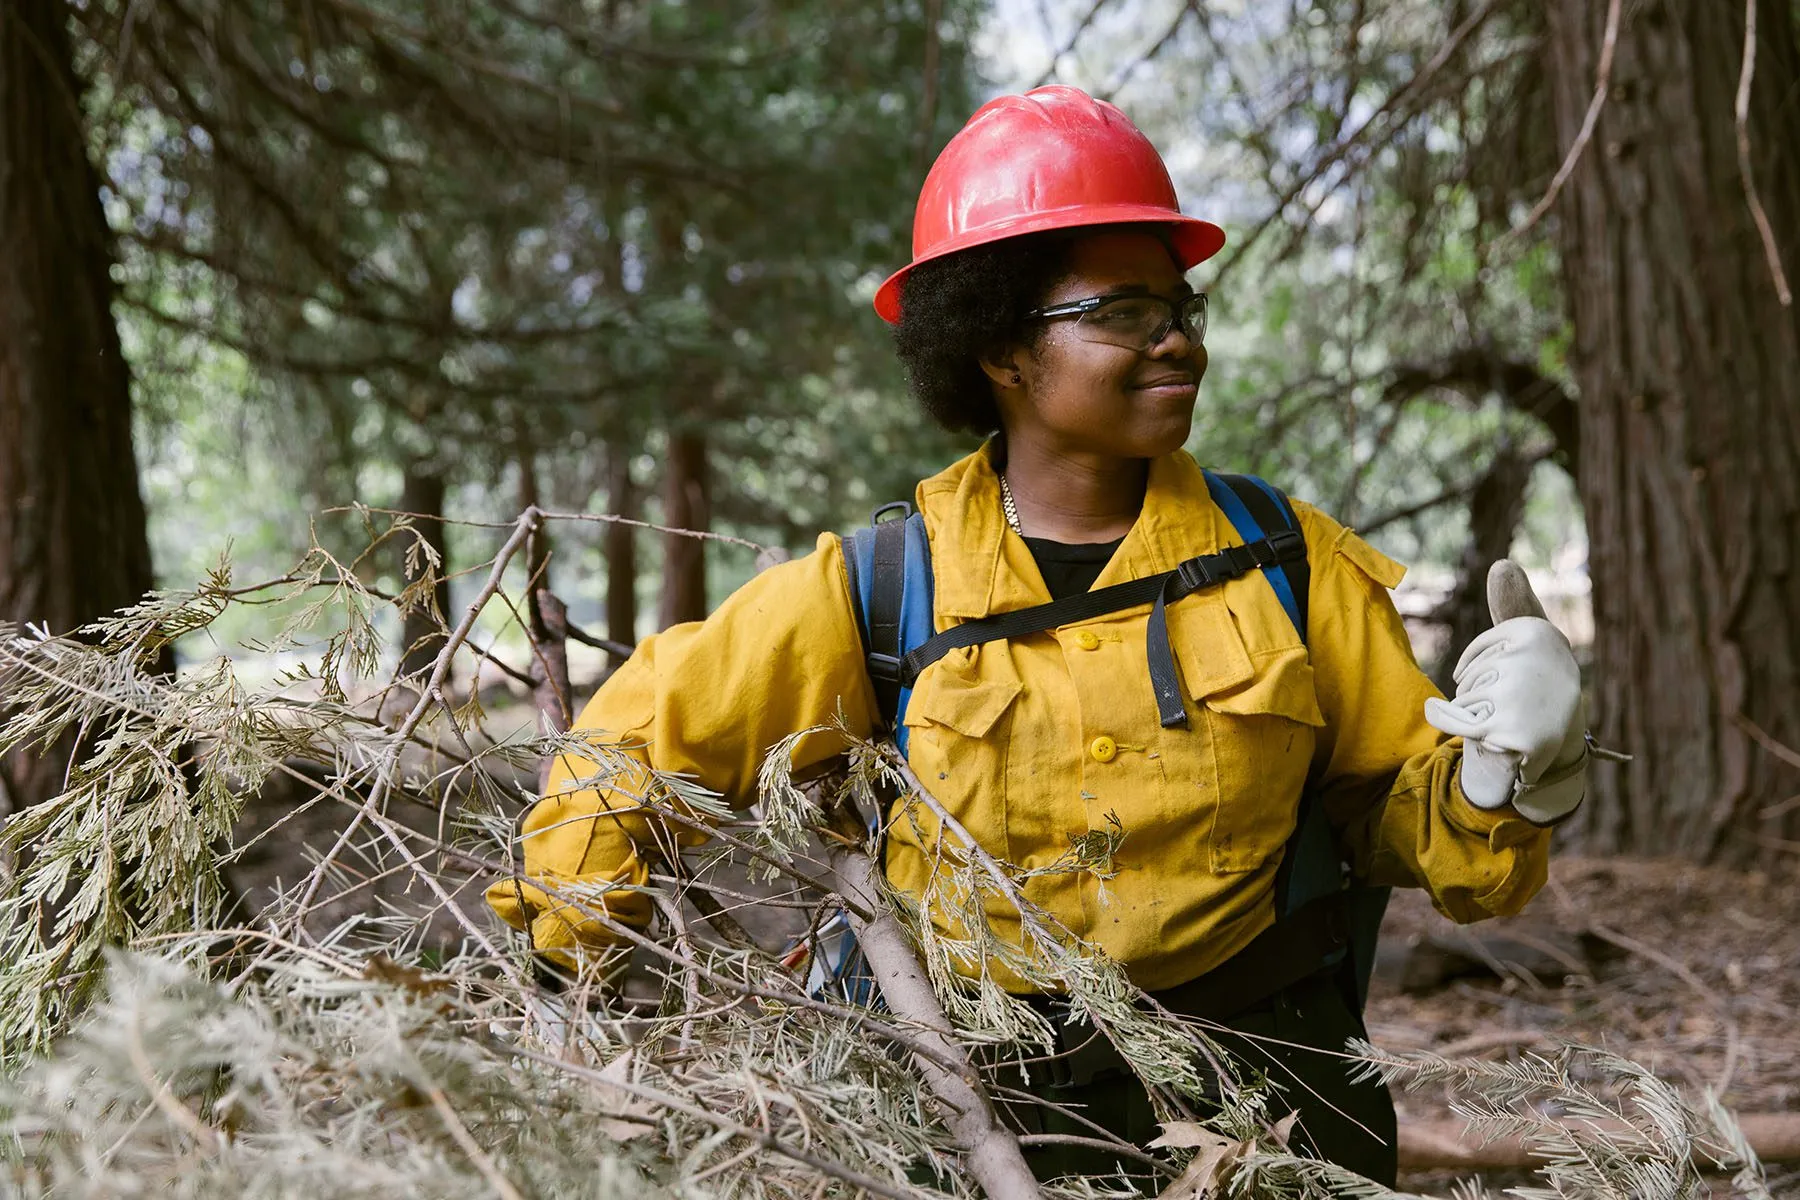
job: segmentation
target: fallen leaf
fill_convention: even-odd
[[[1215,1131],[1199,1123],[1177,1121],[1160,1123],[1163,1133],[1149,1143],[1151,1148],[1191,1148],[1202,1147],[1230,1141]]]
[[[601,1080],[610,1080],[616,1083],[629,1081],[633,1062],[633,1051],[627,1050],[598,1071],[600,1078],[593,1081],[593,1089],[609,1101],[607,1108],[615,1115],[600,1119],[599,1126],[602,1132],[615,1141],[626,1142],[651,1132],[654,1126],[639,1118],[653,1118],[660,1111],[657,1105]]]
[[[1213,1200],[1223,1194],[1223,1187],[1236,1163],[1255,1148],[1254,1143],[1233,1140],[1193,1122],[1172,1122],[1161,1125],[1164,1131],[1151,1145],[1173,1148],[1198,1148],[1198,1153],[1177,1179],[1160,1194],[1158,1200]]]

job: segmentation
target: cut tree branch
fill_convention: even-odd
[[[863,907],[866,917],[850,906],[845,909],[862,951],[891,1011],[937,1051],[935,1058],[915,1054],[915,1063],[946,1109],[945,1121],[965,1153],[965,1167],[992,1200],[1029,1200],[1041,1194],[1014,1134],[1002,1125],[972,1063],[951,1034],[952,1027],[910,942],[881,898],[877,865],[863,847],[828,838],[827,856],[838,892]],[[945,1069],[944,1060],[958,1062],[959,1070]]]

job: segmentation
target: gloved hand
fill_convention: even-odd
[[[1528,820],[1547,825],[1571,813],[1584,796],[1587,752],[1578,667],[1565,637],[1548,621],[1521,567],[1509,560],[1494,562],[1488,577],[1488,598],[1494,626],[1473,640],[1462,655],[1452,676],[1458,685],[1454,700],[1427,699],[1424,717],[1436,730],[1465,739],[1460,778],[1464,795],[1479,808],[1496,809],[1509,802]]]

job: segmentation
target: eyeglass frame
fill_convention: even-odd
[[[1194,292],[1177,300],[1138,291],[1121,291],[1057,304],[1033,310],[1022,315],[1021,320],[1035,320],[1066,316],[1084,316],[1112,302],[1125,299],[1153,299],[1169,304],[1170,314],[1169,322],[1138,351],[1148,350],[1159,344],[1180,322],[1182,308],[1198,300],[1201,319],[1199,334],[1194,340],[1203,344],[1208,322],[1209,301],[1207,292]],[[1119,345],[1124,343],[1103,343]]]

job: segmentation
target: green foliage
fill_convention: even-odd
[[[966,41],[973,3],[934,4],[929,21],[910,5],[632,3],[342,0],[316,7],[181,0],[148,8],[117,0],[80,9],[94,139],[108,168],[108,212],[121,237],[122,320],[136,371],[161,562],[178,565],[198,539],[174,514],[193,503],[260,566],[275,569],[274,546],[295,542],[298,514],[355,498],[393,504],[401,463],[420,465],[476,492],[454,498],[486,516],[523,461],[543,471],[559,504],[598,503],[590,466],[611,449],[655,451],[665,431],[698,427],[710,437],[719,521],[762,539],[794,543],[853,521],[878,498],[904,493],[946,443],[894,412],[904,402],[881,324],[866,307],[875,279],[905,259],[911,203],[926,160],[972,105]],[[324,518],[318,536],[342,549],[357,537],[344,518]],[[243,490],[260,495],[252,515],[220,502]]]

